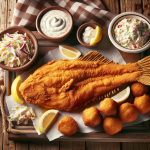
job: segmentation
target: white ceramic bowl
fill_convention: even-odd
[[[130,53],[138,53],[142,52],[146,50],[150,47],[150,40],[149,38],[148,42],[141,47],[136,49],[129,49],[122,46],[115,40],[114,34],[114,30],[118,22],[124,19],[125,18],[133,18],[137,19],[142,20],[146,23],[147,23],[147,24],[150,29],[150,19],[144,15],[140,13],[134,12],[125,12],[123,13],[122,13],[118,15],[110,22],[108,30],[108,34],[111,42],[112,42],[115,47],[122,51]]]

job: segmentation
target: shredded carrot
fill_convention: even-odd
[[[20,116],[20,114],[17,115]]]
[[[4,56],[8,53],[4,53],[3,56]]]

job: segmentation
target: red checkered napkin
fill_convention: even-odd
[[[106,11],[104,6],[100,0],[80,0],[80,2],[76,1],[66,0],[18,0],[18,1],[15,7],[13,16],[12,25],[23,26],[31,30],[35,30],[35,26],[36,18],[40,11],[47,7],[52,6],[60,6],[67,9],[72,15],[74,20],[75,25],[79,26],[83,23],[88,22],[95,22],[99,24],[102,28],[103,30],[107,30],[109,23],[116,14]]]

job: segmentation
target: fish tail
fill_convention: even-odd
[[[146,85],[150,85],[150,56],[148,56],[146,57],[141,60],[140,60],[137,62],[139,66],[141,71],[141,75],[139,77],[137,81],[142,83]]]

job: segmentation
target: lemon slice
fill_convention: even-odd
[[[59,45],[59,50],[60,52],[65,58],[70,59],[75,59],[79,58],[79,57],[81,54],[81,52],[74,48],[69,46]]]
[[[96,30],[95,39],[94,37],[92,41],[91,39],[90,45],[92,45],[98,43],[102,38],[102,31],[101,27],[97,26],[96,25]]]
[[[130,94],[130,87],[129,86],[123,90],[112,97],[110,97],[114,100],[119,104],[125,102],[128,98]]]
[[[57,115],[59,111],[57,110],[52,109],[47,111],[40,117],[38,124],[38,128],[41,134],[46,132],[50,126],[51,126]]]
[[[19,103],[22,104],[24,101],[20,91],[19,92],[19,87],[20,87],[22,80],[21,82],[21,78],[20,75],[18,75],[13,82],[11,86],[11,93],[14,100]]]

